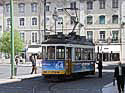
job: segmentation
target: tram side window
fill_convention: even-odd
[[[93,59],[93,49],[91,49],[91,57],[90,55],[92,61]]]
[[[82,48],[81,51],[81,60],[85,60],[85,55],[84,48]]]
[[[90,47],[90,50],[88,47],[87,51],[88,49],[88,60],[92,60],[93,58],[93,51]]]
[[[94,52],[95,54],[93,47],[92,49],[92,58],[94,61],[95,55]]]
[[[88,49],[86,48],[84,48],[84,60],[88,60]]]
[[[42,58],[45,59],[46,57],[46,47],[44,45],[42,48]]]
[[[56,52],[56,59],[65,59],[65,48],[61,46],[59,47],[57,47]]]
[[[75,48],[75,60],[81,60],[81,49],[79,48]]]
[[[91,54],[88,50],[88,60],[91,60]]]
[[[47,50],[48,59],[55,59],[55,47],[51,46],[49,46],[48,45]]]

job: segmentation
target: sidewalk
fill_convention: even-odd
[[[117,82],[115,82],[115,86],[113,86],[113,82],[109,84],[103,87],[105,88],[102,89],[102,93],[118,93],[117,84]],[[125,89],[124,92],[125,93]]]
[[[118,93],[117,88],[116,82],[114,87],[113,85],[113,82],[109,84],[103,87],[105,88],[102,89],[102,93]]]
[[[7,78],[9,79],[0,79],[0,84],[3,84],[15,82],[19,82],[23,80],[23,79],[27,79],[31,78],[40,77],[42,75],[40,74],[32,74],[28,75],[17,76],[13,79]]]

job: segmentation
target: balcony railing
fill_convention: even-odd
[[[93,42],[96,44],[101,44],[99,43],[108,44],[117,44],[115,43],[120,44],[121,43],[121,39],[98,39]]]
[[[112,39],[112,43],[120,43],[121,41],[121,39]]]

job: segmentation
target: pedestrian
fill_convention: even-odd
[[[117,80],[117,85],[119,93],[124,93],[124,76],[123,72],[124,74],[123,68],[121,62],[119,62],[117,67],[115,67],[114,78],[115,79]]]
[[[102,64],[102,60],[100,58],[98,64],[97,62],[98,66],[98,70],[99,74],[98,77],[101,78],[102,78],[102,68],[103,68]]]
[[[15,57],[15,62],[16,64],[14,68],[15,71],[16,72],[14,73],[16,77],[17,73],[17,68],[20,61],[20,59],[18,55]]]
[[[20,59],[18,55],[15,57],[15,61],[16,65],[18,65],[20,61]]]
[[[30,58],[30,59],[32,63],[32,70],[31,74],[33,74],[34,70],[36,75],[37,73],[36,60],[37,60],[36,55],[32,54]]]

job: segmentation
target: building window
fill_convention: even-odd
[[[37,3],[32,3],[31,6],[32,12],[37,12]]]
[[[49,12],[50,10],[50,6],[51,2],[47,2],[46,7],[46,11]]]
[[[24,26],[24,18],[20,18],[20,26]]]
[[[70,5],[71,10],[72,9],[76,9],[76,2],[71,2]]]
[[[10,25],[10,18],[8,18],[7,21],[7,27],[11,26]]]
[[[99,19],[99,24],[105,24],[105,16],[100,16]]]
[[[87,16],[87,24],[93,24],[93,17],[91,16]]]
[[[93,9],[93,2],[91,1],[87,1],[87,9],[89,10]]]
[[[37,25],[37,18],[32,18],[32,25]]]
[[[112,31],[112,40],[118,40],[118,31]]]
[[[37,43],[38,39],[37,41],[37,32],[32,32],[32,43]]]
[[[91,31],[87,31],[87,40],[92,41],[93,39],[93,32]]]
[[[112,23],[114,24],[118,24],[118,15],[113,15],[112,18]]]
[[[118,0],[112,0],[112,8],[118,8]]]
[[[10,12],[10,4],[6,4],[6,12]]]
[[[104,41],[105,39],[105,31],[100,31],[100,40]]]
[[[25,36],[24,32],[21,32],[20,35],[21,40],[24,42]]]
[[[99,0],[100,5],[100,9],[105,9],[105,0]]]
[[[46,11],[50,11],[50,6],[48,5],[46,5]]]
[[[19,13],[24,13],[25,8],[25,4],[23,3],[21,3],[18,5],[19,9]]]
[[[75,23],[73,22],[77,19],[76,18],[75,16],[71,16],[71,22],[70,20],[71,25]]]

